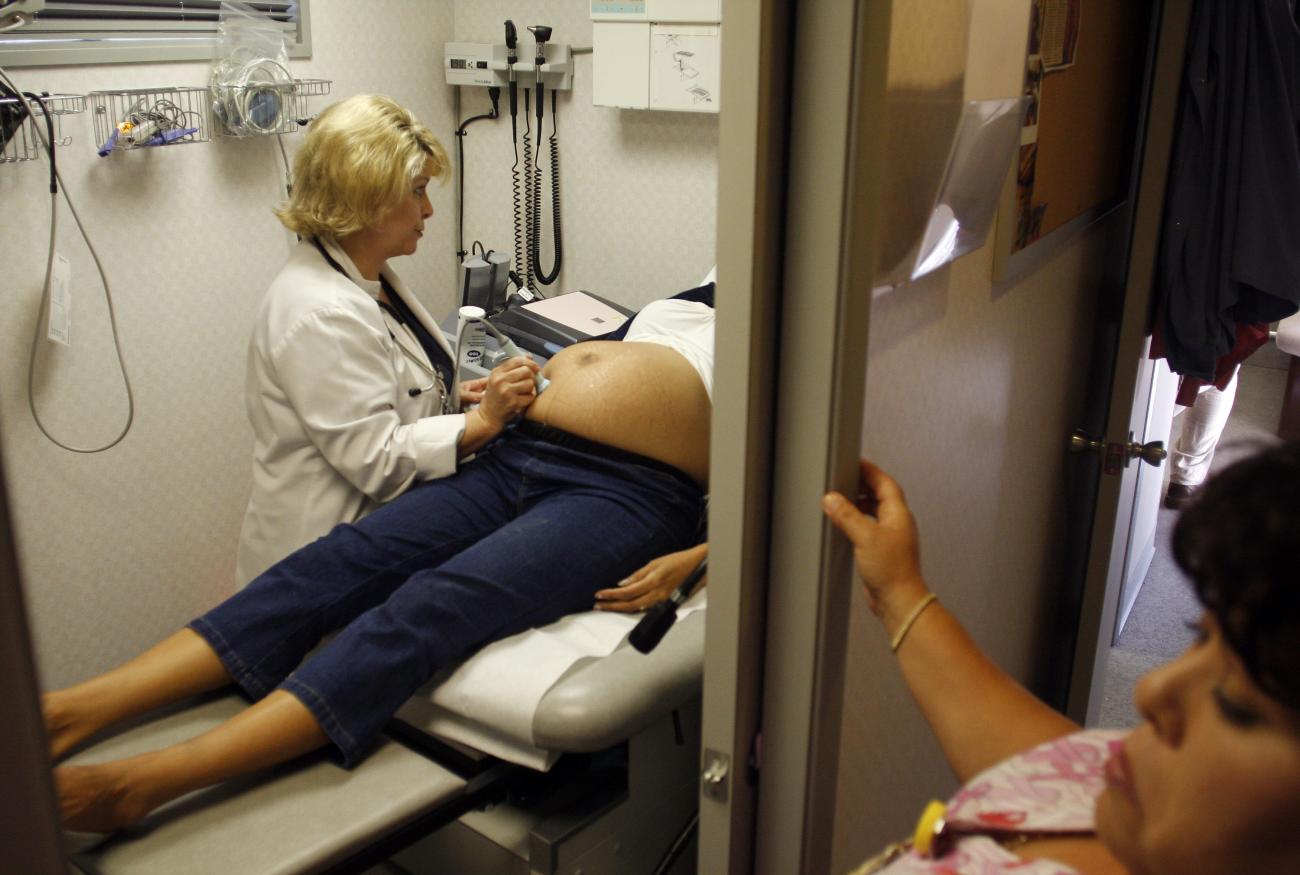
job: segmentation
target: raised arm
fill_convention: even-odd
[[[870,610],[880,619],[891,642],[897,641],[897,657],[908,687],[936,735],[951,767],[962,781],[1016,753],[1079,728],[1036,698],[988,659],[957,620],[936,600],[926,603],[931,593],[920,572],[919,545],[915,523],[899,485],[869,461],[861,460],[860,509],[838,492],[827,493],[822,502],[826,515],[853,543],[856,566],[864,582]]]

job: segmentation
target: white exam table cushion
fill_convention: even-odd
[[[593,611],[567,616],[547,626],[526,631],[489,645],[457,667],[438,674],[397,712],[398,719],[424,732],[464,744],[509,762],[540,770],[549,769],[563,752],[595,751],[621,741],[688,697],[682,690],[698,689],[703,660],[703,615],[692,617],[706,606],[706,590],[700,590],[678,610],[678,620],[660,645],[649,654],[639,654],[625,641],[643,615]]]
[[[465,780],[395,742],[382,740],[357,769],[345,770],[325,758],[313,757],[188,795],[166,805],[85,856],[101,875],[281,875],[313,871],[342,859],[464,791]],[[231,693],[149,722],[108,738],[68,760],[72,763],[90,763],[122,758],[177,743],[214,727],[248,707],[243,699]]]

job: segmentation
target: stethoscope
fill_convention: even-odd
[[[391,338],[406,358],[429,376],[431,380],[429,385],[422,387],[413,387],[407,390],[408,397],[415,398],[436,388],[441,390],[441,375],[421,357],[416,356],[402,341],[398,339],[391,326],[386,326]],[[380,307],[391,320],[396,323],[412,343],[418,343],[398,312],[390,305],[383,301],[377,301]]]
[[[455,412],[451,407],[451,399],[442,374],[422,357],[415,355],[402,340],[398,339],[392,327],[386,322],[386,328],[391,338],[406,359],[425,372],[432,379],[428,386],[412,387],[407,390],[408,397],[416,398],[427,392],[437,390],[441,399],[441,412],[445,414]],[[389,319],[396,323],[410,342],[419,345],[400,312],[389,303],[376,299],[377,304]],[[319,239],[313,237],[312,242],[331,267],[351,281],[352,278],[343,267],[326,249]],[[396,294],[386,279],[381,276],[381,286],[391,297]]]

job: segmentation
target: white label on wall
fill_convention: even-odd
[[[720,29],[716,25],[653,24],[651,30],[650,108],[655,109],[715,112],[719,110],[720,62]]]
[[[52,266],[47,336],[49,340],[66,346],[70,345],[71,316],[70,263],[66,258],[56,252]]]

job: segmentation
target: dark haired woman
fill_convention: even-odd
[[[964,787],[946,806],[924,815],[912,843],[889,849],[857,872],[1046,875],[1231,875],[1300,872],[1300,835],[1294,827],[1300,803],[1300,465],[1300,443],[1263,451],[1221,473],[1180,517],[1174,536],[1175,554],[1205,608],[1197,641],[1183,656],[1143,677],[1134,694],[1144,722],[1130,734],[1086,732],[1044,705],[992,664],[921,579],[916,528],[898,484],[869,462],[862,461],[863,492],[875,498],[874,514],[863,513],[837,492],[824,497],[825,512],[851,540],[871,608],[890,635],[904,677]]]

